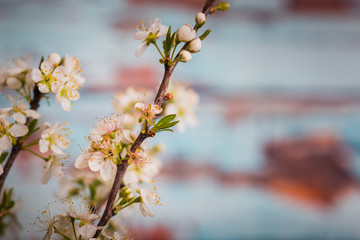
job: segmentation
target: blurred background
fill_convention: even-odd
[[[200,94],[200,105],[197,112],[201,125],[184,133],[160,134],[153,141],[166,143],[164,153],[161,157],[164,163],[163,170],[155,181],[164,206],[152,206],[155,218],[143,218],[138,210],[129,219],[138,239],[360,239],[360,193],[359,189],[360,163],[360,0],[230,0],[231,9],[225,13],[219,12],[209,17],[206,26],[212,29],[212,33],[203,43],[202,51],[194,55],[190,63],[178,65],[173,76],[176,81],[186,82]],[[163,69],[154,48],[148,48],[142,57],[137,59],[134,54],[139,42],[134,40],[135,26],[142,20],[159,17],[163,24],[177,28],[186,23],[193,24],[195,13],[201,10],[204,0],[118,0],[98,1],[0,0],[0,52],[1,62],[30,53],[34,56],[34,67],[40,58],[54,52],[73,55],[79,58],[87,82],[71,112],[65,112],[51,99],[51,108],[44,100],[39,111],[49,122],[66,121],[72,132],[73,143],[69,150],[72,155],[69,166],[80,153],[79,146],[88,146],[85,138],[94,124],[94,119],[114,112],[111,102],[115,93],[129,86],[156,88],[161,80]],[[56,199],[54,194],[58,187],[58,181],[52,178],[46,186],[40,183],[41,162],[28,155],[20,155],[6,182],[6,186],[15,186],[16,198],[23,200],[19,218],[22,228],[20,235],[22,239],[37,239],[44,234],[35,232],[30,223],[47,203]]]

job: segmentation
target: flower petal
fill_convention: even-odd
[[[137,40],[141,40],[147,38],[150,33],[149,31],[139,31],[134,34],[134,39]]]
[[[16,122],[20,123],[25,124],[26,120],[26,119],[25,115],[20,112],[15,112],[17,113],[13,114],[13,118],[14,118]]]
[[[29,117],[31,117],[35,119],[39,119],[41,116],[41,114],[34,110],[30,109],[26,110],[23,112]]]
[[[10,136],[6,135],[4,135],[4,136],[0,138],[0,150],[7,150],[11,148],[12,144],[12,140]]]
[[[136,57],[140,57],[142,55],[146,49],[148,47],[147,42],[144,42],[140,44],[137,48],[135,54]]]
[[[20,137],[26,135],[28,132],[28,127],[23,124],[15,124],[9,129],[9,133],[13,136],[16,137]]]
[[[43,93],[48,93],[49,91],[49,89],[46,84],[42,83],[39,83],[38,86],[40,92]]]
[[[32,69],[31,75],[34,82],[38,82],[42,80],[42,75],[41,71],[37,68],[33,68],[35,69]]]
[[[46,153],[48,151],[49,147],[49,142],[48,140],[40,139],[39,142],[39,149],[41,153]]]
[[[103,161],[103,157],[102,153],[98,152],[95,152],[91,157],[88,162],[89,168],[93,171],[99,171],[102,163]]]
[[[97,227],[93,225],[89,224],[86,224],[80,227],[79,228],[79,232],[81,235],[82,236],[86,239],[88,239],[95,235],[96,231],[97,231]]]
[[[116,173],[116,165],[110,160],[108,160],[104,162],[101,167],[100,170],[101,177],[106,181],[112,180]]]
[[[88,166],[88,162],[91,155],[89,152],[83,152],[83,154],[82,152],[76,160],[75,163],[75,167],[79,169],[80,169],[84,168]]]
[[[64,155],[65,154],[57,145],[53,144],[51,144],[50,148],[55,154],[60,155]]]

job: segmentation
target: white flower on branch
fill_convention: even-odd
[[[68,81],[68,78],[66,77],[64,72],[65,70],[63,66],[60,66],[56,67],[56,64],[53,63],[53,61],[45,60],[47,61],[42,62],[40,68],[41,69],[35,68],[32,71],[32,77],[33,81],[37,83],[39,88],[39,91],[43,93],[53,92],[56,93],[60,85],[61,85]]]
[[[176,114],[176,118],[181,121],[177,125],[178,131],[184,132],[186,128],[186,125],[193,127],[197,126],[198,120],[195,114],[195,110],[199,103],[199,96],[193,89],[189,88],[185,85],[180,83],[171,83],[168,91],[173,94],[173,99],[167,102],[164,108],[165,115]]]
[[[80,95],[78,91],[79,87],[79,86],[74,80],[70,80],[60,86],[56,94],[56,99],[55,97],[56,102],[60,104],[65,111],[70,111],[71,109],[71,105],[74,104],[70,102],[72,101],[75,101],[79,99]]]
[[[78,231],[83,238],[88,239],[92,237],[98,229],[102,229],[104,227],[98,227],[92,223],[99,219],[98,215],[94,213],[95,209],[90,206],[85,200],[77,198],[70,198],[68,199],[62,199],[57,205],[58,209],[65,213],[62,217],[70,217],[80,221]]]
[[[28,133],[28,129],[26,125],[19,123],[11,123],[2,117],[0,117],[0,153],[5,150],[11,149],[13,138],[20,137],[25,135]]]
[[[54,239],[53,236],[55,231],[54,227],[55,227],[57,220],[57,216],[53,217],[49,206],[48,204],[45,208],[45,210],[41,212],[41,216],[37,216],[33,224],[39,231],[46,231],[46,233],[44,237],[41,239],[46,240],[50,240]]]
[[[124,176],[124,180],[123,178],[124,183],[128,186],[131,184],[146,183],[150,183],[154,176],[156,176],[159,172],[162,165],[160,161],[154,159],[151,161],[144,165],[140,168],[139,168],[134,164],[130,165]]]
[[[154,203],[156,197],[154,191],[147,189],[140,189],[141,203],[140,201],[139,207],[140,211],[144,217],[148,216],[153,217],[154,215],[154,214],[148,205]]]
[[[116,170],[116,164],[121,161],[119,154],[121,153],[123,159],[127,153],[127,149],[123,148],[121,144],[131,144],[135,139],[134,134],[128,129],[124,129],[124,118],[121,116],[113,114],[107,117],[97,120],[97,126],[93,130],[89,139],[91,147],[84,152],[76,159],[75,166],[77,168],[84,168],[88,166],[93,171],[100,171],[100,175],[105,181],[109,181],[115,176]]]
[[[156,115],[162,112],[162,108],[160,106],[156,105],[149,104],[147,105],[144,103],[143,103],[140,102],[135,104],[135,109],[141,113],[141,119],[148,121],[149,124],[153,126]]]
[[[204,13],[200,12],[198,12],[195,16],[195,20],[197,24],[201,26],[202,25],[206,22],[206,15]]]
[[[196,34],[196,32],[190,24],[185,24],[178,29],[177,33],[177,37],[178,41],[183,42],[188,42],[194,39]]]
[[[137,48],[135,53],[136,57],[140,57],[146,49],[150,44],[151,42],[156,41],[156,39],[160,37],[165,36],[168,30],[167,26],[161,24],[161,19],[157,18],[152,22],[151,23],[151,18],[149,18],[149,23],[145,23],[145,26],[143,21],[141,21],[141,26],[136,26],[137,31],[134,35],[134,39],[137,40],[143,40],[143,42]]]
[[[147,90],[144,90],[140,91],[131,87],[128,87],[125,92],[120,92],[115,95],[113,100],[113,104],[114,108],[117,112],[122,114],[125,113],[133,113],[133,106],[138,102],[150,102],[153,98],[153,93]]]
[[[64,173],[64,165],[63,160],[69,157],[62,157],[51,155],[45,165],[43,171],[41,175],[41,183],[43,184],[47,184],[51,176],[55,176],[54,177],[59,179],[63,177]]]
[[[12,104],[12,108],[4,108],[0,109],[0,116],[6,118],[10,117],[10,115],[12,115],[15,121],[19,123],[25,124],[26,121],[26,117],[31,117],[35,119],[38,119],[42,116],[37,111],[30,109],[29,108],[28,104],[24,102],[24,100],[20,98],[16,98],[12,95],[8,95],[9,98]]]
[[[191,52],[195,53],[200,51],[202,46],[202,42],[201,42],[200,38],[195,38],[197,39],[192,40],[189,44],[188,50]]]
[[[183,62],[187,62],[191,60],[192,58],[192,56],[190,52],[186,50],[181,50],[179,54],[180,58],[180,61]]]
[[[68,128],[64,128],[63,126],[58,123],[51,127],[48,123],[44,123],[47,125],[46,129],[42,131],[40,140],[39,141],[39,148],[41,153],[45,153],[49,150],[51,150],[54,154],[58,155],[62,155],[66,154],[62,151],[68,148],[69,146],[69,142],[68,137],[70,132]]]

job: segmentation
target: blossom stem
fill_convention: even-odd
[[[152,43],[154,44],[160,54],[162,58],[162,59],[166,59],[165,58],[158,46],[156,42]]]
[[[117,170],[113,185],[110,193],[108,199],[105,209],[101,218],[97,226],[105,226],[107,223],[115,214],[113,210],[113,205],[122,182],[123,177],[128,167],[128,161],[122,161],[121,164],[117,165]],[[156,96],[154,100],[154,104],[161,106],[164,101],[164,97],[166,93],[166,89],[170,80],[171,75],[175,68],[178,62],[177,60],[171,67],[167,65],[169,61],[165,58],[164,67],[164,75]],[[133,154],[140,146],[145,139],[149,136],[147,132],[143,133],[141,132],[136,139],[130,150]],[[206,0],[205,4],[202,11],[206,16],[210,12],[210,8],[214,5],[215,0]],[[187,41],[179,52],[184,49],[189,45]],[[98,237],[101,231],[99,230],[95,233],[94,238]],[[163,56],[156,44],[155,44],[162,56]],[[175,56],[178,57],[179,53]]]
[[[70,238],[63,234],[55,227],[54,228],[56,233],[57,233],[63,237],[63,238],[67,240],[72,240]]]
[[[23,146],[23,150],[24,149],[37,144],[39,143],[39,140],[36,140],[28,144]]]
[[[11,151],[11,153],[8,158],[4,166],[4,171],[2,175],[0,175],[0,192],[1,194],[4,184],[5,180],[17,156],[21,150],[23,145],[23,142],[22,142],[20,137],[16,139],[16,142]],[[39,106],[40,101],[42,98],[44,94],[40,92],[37,86],[35,85],[33,89],[33,97],[31,101],[30,102],[30,109],[35,110],[37,110]],[[30,123],[30,118],[27,118],[26,123],[27,127]]]
[[[75,227],[74,224],[75,219],[72,218],[71,220],[73,232],[75,240],[78,240],[76,233]]]
[[[173,61],[173,57],[176,49],[178,45],[178,44],[177,40],[176,43],[171,55],[170,60],[171,61]]]
[[[48,160],[48,159],[42,156],[31,150],[27,148],[25,148],[23,147],[22,149],[29,152],[38,157],[46,161]]]

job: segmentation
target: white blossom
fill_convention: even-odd
[[[195,38],[197,39],[192,40],[189,44],[188,50],[191,52],[195,53],[200,51],[202,46],[202,42],[201,42],[200,38]]]
[[[193,89],[186,87],[186,85],[179,83],[170,83],[169,90],[167,90],[173,94],[173,99],[167,102],[166,106],[164,111],[166,115],[172,114],[176,114],[176,118],[181,121],[177,125],[178,130],[182,132],[186,130],[186,125],[193,127],[197,126],[198,122],[197,118],[195,114],[195,110],[199,102],[199,96]]]
[[[39,141],[39,148],[41,153],[45,153],[49,150],[50,150],[55,154],[59,155],[63,155],[65,154],[63,150],[68,148],[69,146],[68,133],[70,133],[68,128],[66,128],[62,127],[59,123],[57,123],[53,126],[47,125],[48,127],[44,130],[41,133],[41,137]]]
[[[24,100],[20,98],[16,98],[11,95],[8,95],[9,98],[12,104],[12,108],[4,108],[0,109],[0,116],[4,118],[8,118],[12,115],[15,121],[19,123],[25,124],[26,120],[26,117],[31,117],[35,119],[38,119],[42,116],[37,111],[30,109],[29,108],[28,104],[24,102]]]
[[[68,81],[68,77],[65,77],[65,70],[63,66],[58,66],[52,61],[46,60],[41,63],[40,69],[36,68],[32,69],[32,77],[33,81],[37,83],[40,92],[45,93],[51,92],[56,93],[59,87],[60,86]]]
[[[155,105],[150,104],[146,105],[145,103],[140,102],[135,104],[135,109],[141,113],[141,119],[143,119],[147,120],[150,125],[153,125],[156,115],[162,112],[162,108],[160,106],[153,104]]]
[[[183,62],[187,62],[191,60],[192,58],[192,56],[190,52],[186,50],[181,50],[179,54],[180,58],[180,61]]]
[[[144,217],[148,216],[153,217],[154,215],[152,211],[149,207],[148,205],[151,204],[153,204],[155,200],[155,193],[152,191],[148,189],[140,189],[141,203],[140,201],[139,208],[141,212]]]
[[[177,37],[178,41],[183,42],[188,42],[194,39],[196,34],[196,32],[190,24],[185,24],[178,29],[177,33]]]
[[[198,12],[195,16],[195,20],[197,24],[201,26],[202,25],[206,22],[206,15],[204,13],[200,12]]]
[[[52,155],[51,155],[45,165],[41,176],[41,183],[43,184],[47,184],[51,176],[54,176],[55,178],[59,178],[63,177],[64,173],[64,165],[63,160],[68,157],[60,157]]]
[[[157,17],[152,23],[150,17],[149,19],[149,23],[145,23],[145,26],[143,21],[141,21],[141,26],[136,26],[137,31],[134,35],[134,39],[137,40],[144,40],[137,48],[135,53],[136,57],[140,57],[152,41],[153,41],[160,37],[165,36],[168,30],[168,27],[161,24],[161,20]]]
[[[0,153],[5,150],[7,150],[11,148],[12,144],[12,137],[17,138],[15,137],[20,137],[25,135],[28,133],[28,129],[26,125],[19,123],[11,123],[2,117],[0,117]]]

